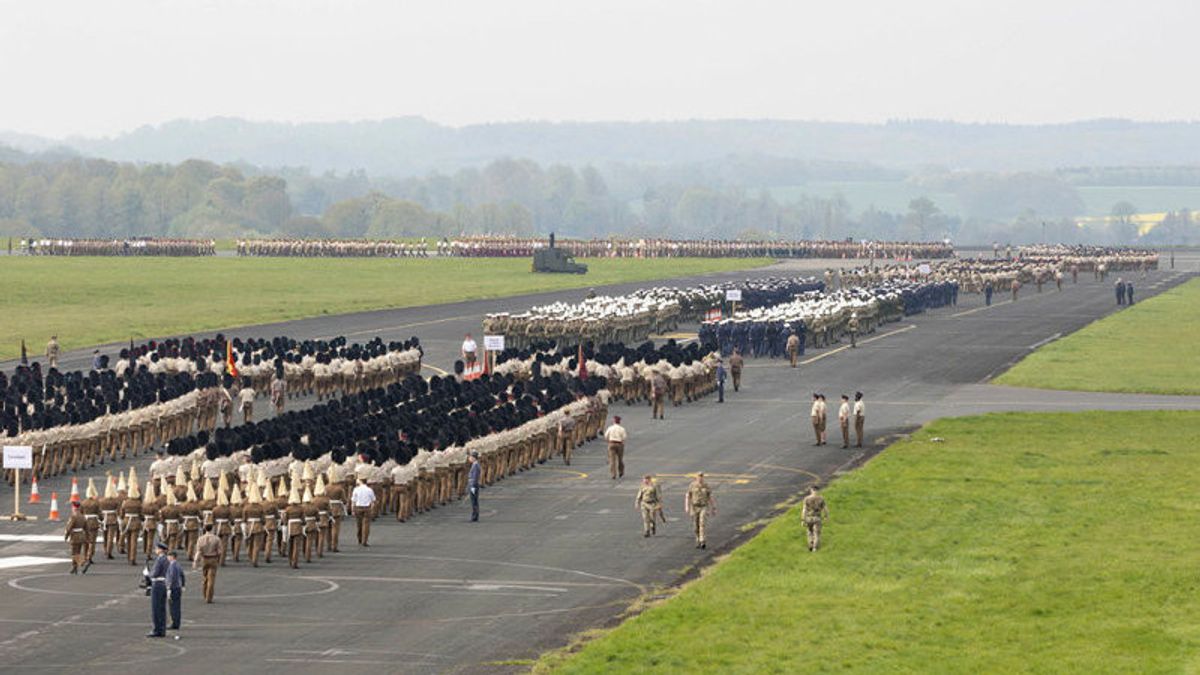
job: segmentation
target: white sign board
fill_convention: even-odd
[[[3,446],[3,469],[32,469],[33,463],[33,452],[31,446]]]
[[[505,335],[484,335],[484,348],[488,351],[503,351],[505,348]]]
[[[725,295],[726,301],[735,302],[740,302],[742,299],[742,291],[739,289],[727,289]]]
[[[928,263],[922,263],[917,268],[919,273],[923,275],[928,275],[931,271],[930,267]]]

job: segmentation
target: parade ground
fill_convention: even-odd
[[[1121,581],[1072,577],[1069,557],[1053,556],[1049,567],[1024,566],[1020,547],[1053,546],[1043,529],[1077,534],[1078,556],[1105,556],[1139,525],[1138,516],[1088,532],[1088,520],[1064,519],[1054,508],[1099,519],[1107,500],[1084,487],[1130,475],[1128,462],[1156,458],[1160,472],[1128,486],[1135,494],[1122,506],[1157,506],[1183,509],[1159,483],[1172,474],[1187,480],[1191,456],[1174,427],[1200,412],[1156,412],[1115,429],[1123,417],[1064,418],[1016,415],[983,418],[978,435],[960,439],[964,421],[941,421],[904,441],[916,428],[938,418],[1008,411],[1200,410],[1200,397],[1021,389],[988,382],[1037,349],[1118,310],[1111,285],[1082,274],[1078,283],[1038,293],[1027,287],[1015,303],[1002,293],[990,307],[977,295],[960,294],[958,305],[905,318],[849,344],[807,352],[797,370],[780,360],[748,359],[742,391],[667,409],[665,421],[651,421],[648,407],[615,405],[629,432],[624,480],[609,479],[601,442],[584,445],[568,468],[556,459],[483,490],[482,521],[469,523],[469,505],[459,501],[401,524],[383,516],[373,525],[370,549],[358,548],[345,527],[341,551],[292,571],[280,560],[253,570],[245,561],[220,569],[215,604],[198,603],[199,575],[190,576],[179,640],[146,640],[150,603],[136,587],[141,568],[102,559],[84,576],[71,576],[61,523],[32,522],[0,524],[0,663],[14,672],[130,671],[298,673],[351,672],[523,672],[585,631],[616,626],[624,616],[664,599],[767,526],[763,537],[733,554],[732,563],[579,653],[540,664],[589,672],[694,669],[717,671],[733,651],[755,648],[733,639],[801,606],[872,624],[899,619],[972,623],[971,630],[986,632],[987,605],[971,601],[1062,589],[1067,596],[1032,605],[1029,625],[993,634],[1018,641],[1059,627],[1054,613],[1094,586],[1097,593],[1124,592]],[[234,335],[403,339],[418,335],[426,349],[427,374],[448,371],[466,331],[478,335],[483,314],[582,296],[579,289],[297,320],[236,330]],[[871,633],[863,625],[843,626],[849,638],[823,652],[796,647],[789,660],[776,653],[758,669],[746,658],[728,669],[787,671],[854,666],[887,670],[888,661],[852,662],[856,648],[893,658],[918,638],[906,632]],[[835,398],[857,390],[865,393],[869,448],[813,447],[807,407],[813,391]],[[848,475],[829,488],[828,548],[815,556],[804,550],[795,518],[769,521],[789,508],[803,487]],[[722,635],[680,625],[678,617],[718,623],[720,588],[706,601],[702,585],[726,579],[762,592],[761,606],[741,598],[732,610],[759,620]],[[708,550],[697,550],[682,514],[684,489],[695,471],[706,471],[720,509],[710,525]],[[642,538],[634,501],[639,476],[647,471],[661,477],[669,521],[655,538]],[[680,284],[772,275],[817,274],[829,261],[803,260],[670,282]],[[1180,257],[1179,268],[1136,277],[1139,303],[1190,279],[1197,259]],[[898,666],[920,672],[962,646],[952,642],[916,653]],[[1113,574],[1129,574],[1140,559],[1147,575],[1158,569],[1139,544],[1115,557]],[[1069,434],[1113,428],[1110,448],[1087,448]],[[989,586],[989,580],[1012,567],[1031,577],[1029,584],[1011,589]],[[955,575],[975,579],[990,595],[953,597]],[[746,563],[797,571],[783,586]],[[1071,650],[1087,624],[1069,624],[1057,650]],[[1010,490],[1027,495],[1010,514],[993,503]],[[69,492],[69,476],[42,482],[42,494]],[[80,349],[61,360],[66,367],[83,367],[92,350]],[[936,504],[919,499],[929,486],[953,488]],[[952,549],[938,535],[952,538],[968,528],[971,546]],[[772,648],[781,651],[804,634],[775,635]],[[671,645],[671,630],[696,631],[693,641]],[[642,635],[638,626],[664,612],[676,612]],[[1066,449],[1056,458],[1041,448],[1041,435]],[[596,290],[622,292],[654,284],[633,282]],[[1166,604],[1174,575],[1149,603]],[[922,546],[940,546],[939,564],[920,554]],[[855,469],[897,440],[886,455],[856,474]],[[13,491],[0,487],[0,509],[8,511]],[[1165,543],[1192,530],[1155,531]],[[999,662],[962,662],[963,668],[1002,666]],[[1095,662],[1080,659],[1067,669],[1090,670]],[[83,472],[81,478],[104,476],[105,466]],[[917,518],[945,517],[925,530]],[[689,339],[696,327],[681,326],[677,339]],[[968,480],[988,488],[979,492],[962,487]],[[1042,664],[1061,663],[1048,651]],[[142,477],[150,458],[138,458]]]

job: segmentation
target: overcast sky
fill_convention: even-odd
[[[984,3],[958,0],[857,1],[551,0],[320,2],[309,0],[0,0],[0,129],[60,137],[72,134],[107,135],[173,119],[233,116],[257,120],[328,121],[419,115],[449,125],[518,120],[652,120],[698,118],[773,118],[878,122],[896,117],[1016,123],[1057,122],[1100,117],[1170,120],[1200,118],[1200,91],[1195,81],[1200,3],[1195,0],[1007,0]]]

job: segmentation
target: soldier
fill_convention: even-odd
[[[262,544],[265,550],[265,562],[270,563],[273,549],[279,534],[279,507],[275,496],[272,490],[272,485],[264,470],[260,467],[259,472],[257,487],[262,490],[263,531],[264,531]]]
[[[856,338],[859,328],[859,321],[857,312],[852,312],[847,325],[847,331],[849,334],[852,348],[856,348]]]
[[[1018,298],[1018,295],[1021,284],[1017,278],[1013,278],[1011,283],[1011,287],[1012,301],[1016,302]]]
[[[48,363],[48,367],[53,369],[57,367],[60,354],[61,348],[56,335],[52,335],[46,346],[45,353]]]
[[[84,516],[86,537],[83,558],[85,562],[84,573],[94,561],[94,556],[98,534],[101,529],[100,512],[100,506],[93,480],[89,478],[88,485],[85,491],[85,498],[79,506],[79,511]]]
[[[77,574],[82,566],[85,574],[87,569],[85,551],[87,540],[87,520],[80,510],[80,502],[72,502],[72,513],[67,522],[64,535],[64,541],[68,542],[72,561],[72,566],[70,574]]]
[[[635,509],[641,512],[643,525],[643,537],[649,537],[656,533],[656,520],[662,505],[662,498],[660,490],[650,474],[646,474],[635,498]]]
[[[120,540],[131,565],[136,565],[138,536],[142,526],[142,519],[143,505],[134,468],[131,466],[128,484],[129,488],[127,496],[120,506],[117,514],[120,525]]]
[[[698,472],[694,481],[690,485],[685,495],[685,511],[692,519],[693,529],[696,540],[696,548],[706,549],[706,541],[707,523],[708,517],[716,517],[716,502],[711,490],[705,481],[703,472]]]
[[[331,529],[332,525],[331,512],[331,501],[327,494],[328,489],[325,484],[323,475],[318,475],[316,484],[313,490],[313,503],[317,510],[317,517],[318,535],[316,549],[318,557],[322,557],[326,549],[332,550],[331,545]]]
[[[331,552],[339,552],[340,527],[342,520],[347,514],[345,502],[345,490],[341,483],[336,480],[335,466],[331,465],[329,471],[330,480],[326,488],[326,495],[329,499],[330,521],[330,531],[327,546]],[[407,518],[407,504],[402,504],[404,517]],[[396,515],[400,517],[401,511]]]
[[[604,435],[608,445],[608,457],[610,474],[613,480],[623,477],[624,471],[624,463],[625,443],[627,439],[627,431],[621,424],[621,416],[614,416],[613,422],[606,430]]]
[[[243,513],[244,505],[239,482],[235,482],[232,487],[229,501],[232,532],[230,539],[230,552],[235,563],[240,561],[240,555],[242,544],[246,534],[245,522]],[[224,558],[221,563],[224,567]]]
[[[359,478],[357,484],[352,493],[351,498],[353,511],[357,524],[357,538],[360,545],[369,548],[369,538],[372,506],[376,500],[375,492],[368,486],[366,478]]]
[[[158,535],[160,519],[159,520],[160,507],[158,498],[156,497],[153,480],[148,480],[146,490],[142,500],[142,521],[141,528],[143,540],[142,550],[148,562],[151,558],[154,541]],[[136,543],[137,533],[131,536]]]
[[[823,437],[821,399],[820,394],[813,392],[813,401],[810,411],[810,420],[814,431],[815,441],[814,446],[821,446],[823,443]]]
[[[573,415],[568,412],[561,417],[557,425],[557,435],[556,442],[559,451],[563,457],[565,465],[570,465],[571,461],[572,452],[576,444],[575,433],[576,425],[576,421]]]
[[[739,349],[734,349],[729,361],[730,365],[730,373],[732,377],[733,387],[735,392],[739,392],[743,366],[744,368],[744,359]]]
[[[245,538],[247,543],[248,555],[253,567],[258,567],[259,555],[263,547],[265,536],[263,521],[264,511],[256,482],[250,481],[247,485],[247,503],[243,508],[242,516]]]
[[[251,384],[252,380],[248,376],[242,378],[242,387],[238,394],[239,408],[242,412],[244,424],[249,424],[253,418],[253,405],[257,394]]]
[[[786,349],[790,362],[791,368],[796,368],[798,363],[798,358],[800,350],[800,340],[797,334],[793,331],[788,336],[786,344]]]
[[[807,496],[803,499],[801,517],[807,531],[808,545],[810,552],[816,552],[820,544],[820,537],[823,521],[829,514],[826,502],[819,493],[817,485],[811,485]]]
[[[196,494],[193,482],[184,481],[186,485],[186,499],[179,506],[179,511],[181,522],[181,547],[186,550],[189,558],[194,557],[196,543],[201,533],[201,508],[200,501]],[[221,495],[217,495],[219,500]]]
[[[652,403],[652,419],[664,419],[665,398],[668,386],[666,380],[660,372],[654,371],[650,378],[650,392]]]
[[[314,497],[311,485],[306,484],[304,490],[301,506],[304,522],[304,534],[303,555],[306,563],[311,563],[313,550],[318,545],[319,531],[319,526],[318,522],[319,514],[318,506],[314,503]]]
[[[304,544],[302,540],[304,536],[304,511],[298,489],[297,481],[293,481],[290,487],[285,512],[285,522],[281,525],[285,535],[285,542],[288,553],[289,565],[294,569],[298,569],[299,557]],[[365,487],[365,482],[361,485]]]
[[[106,487],[104,495],[99,501],[100,524],[104,531],[105,542],[104,547],[106,559],[114,559],[113,552],[113,544],[118,544],[119,534],[118,510],[125,499],[126,486],[124,486],[124,477],[122,476],[119,491],[114,489],[114,481],[110,474],[106,480]]]
[[[220,538],[213,532],[213,525],[206,525],[203,533],[197,541],[193,558],[193,569],[202,569],[202,591],[206,604],[212,604],[215,590],[215,581],[217,573],[224,550],[224,546]]]
[[[843,441],[842,448],[846,450],[849,446],[850,432],[850,424],[851,408],[848,395],[843,394],[841,397],[841,402],[838,413],[838,419]]]
[[[162,490],[164,497],[164,503],[159,510],[159,517],[161,521],[163,542],[168,548],[177,548],[181,537],[180,518],[180,508],[172,486],[164,483]]]
[[[862,392],[856,392],[853,410],[856,440],[856,446],[860,448],[863,447],[863,441],[865,418],[865,406]]]

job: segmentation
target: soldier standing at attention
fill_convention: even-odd
[[[646,474],[635,498],[635,509],[641,512],[643,524],[643,537],[649,537],[656,533],[656,517],[662,501],[661,493],[658,485],[654,483],[651,474]]]
[[[367,484],[365,478],[360,478],[351,495],[352,509],[357,522],[357,538],[360,545],[369,548],[369,539],[371,508],[375,501],[375,493]]]
[[[610,475],[613,480],[623,477],[624,471],[624,456],[627,433],[626,429],[620,424],[621,420],[620,416],[614,416],[613,422],[606,430],[604,435],[608,445],[608,455]]]
[[[169,560],[166,554],[168,548],[165,543],[159,542],[156,547],[157,555],[150,572],[151,594],[151,604],[153,627],[152,632],[147,634],[146,637],[153,638],[161,638],[166,636],[167,595],[166,577],[169,566]]]
[[[716,517],[716,502],[709,487],[704,480],[704,473],[699,471],[694,481],[690,485],[685,496],[685,512],[692,518],[694,534],[696,538],[696,548],[706,549],[706,541],[707,523],[708,517]]]
[[[66,524],[64,539],[69,545],[72,562],[71,574],[77,574],[80,568],[86,561],[85,549],[87,544],[87,520],[80,510],[80,503],[76,500],[72,505],[72,513]]]
[[[461,355],[465,364],[468,369],[473,368],[476,362],[477,344],[473,339],[470,333],[467,333],[461,347]]]
[[[850,337],[852,348],[856,348],[856,336],[859,329],[859,322],[857,312],[852,312],[848,324],[848,330]]]
[[[176,552],[173,550],[168,553],[167,586],[169,593],[169,612],[172,624],[167,628],[171,630],[179,630],[181,626],[182,594],[186,583],[183,568],[178,562]]]
[[[734,349],[730,359],[730,373],[732,377],[733,387],[735,392],[740,391],[740,385],[744,360],[739,350]]]
[[[856,440],[856,444],[859,448],[863,447],[863,441],[865,417],[865,406],[862,392],[856,392],[853,410]]]
[[[810,412],[810,417],[815,437],[815,441],[814,446],[818,446],[822,445],[822,440],[820,395],[814,392],[813,397],[813,401]]]
[[[57,336],[53,334],[46,346],[45,354],[47,358],[49,368],[57,368],[59,356],[60,356],[61,348],[57,340]]]
[[[849,447],[850,432],[849,429],[851,412],[851,408],[848,395],[842,394],[841,401],[838,414],[838,418],[843,440],[842,448],[845,449]]]
[[[477,522],[479,519],[479,499],[478,495],[480,487],[480,482],[482,471],[482,467],[479,460],[479,455],[478,451],[472,451],[469,457],[470,466],[468,473],[468,489],[470,496],[472,511],[471,522]]]
[[[215,580],[224,548],[223,542],[213,531],[213,525],[205,525],[204,533],[196,542],[193,569],[202,569],[202,593],[207,604],[212,604],[215,587]]]
[[[793,330],[788,337],[786,343],[786,349],[792,369],[797,367],[800,345],[800,340],[797,334]]]
[[[803,499],[801,516],[807,531],[808,547],[811,552],[816,552],[820,544],[820,537],[823,520],[830,516],[826,502],[819,493],[816,485],[811,485],[809,489],[809,494]]]

